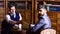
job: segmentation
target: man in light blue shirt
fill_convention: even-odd
[[[44,29],[50,29],[51,28],[51,22],[48,16],[47,16],[47,10],[44,8],[39,9],[39,15],[41,16],[39,17],[39,22],[34,27],[32,27],[31,31],[34,32],[34,34],[40,34],[40,31],[38,31],[42,29],[42,26]],[[36,32],[39,32],[39,33]],[[30,34],[31,34],[31,33]],[[33,33],[32,33],[33,34]]]

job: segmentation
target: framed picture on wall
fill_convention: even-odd
[[[60,11],[60,5],[46,5],[45,8],[49,11]]]
[[[60,11],[60,6],[49,6],[49,10],[52,11]]]

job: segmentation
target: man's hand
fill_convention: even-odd
[[[13,29],[18,29],[19,27],[19,25],[15,24],[13,27]]]
[[[14,24],[18,23],[16,22],[18,21],[13,21]]]

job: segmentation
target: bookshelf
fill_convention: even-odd
[[[60,5],[60,0],[0,0],[0,24],[5,17],[5,16],[7,13],[8,12],[8,4],[9,2],[17,2],[18,5],[17,11],[21,13],[23,18],[22,23],[23,22],[23,26],[24,28],[29,28],[29,25],[31,22],[32,24],[36,24],[38,22],[38,10],[40,5],[52,4],[52,5]],[[59,22],[60,21],[60,12],[57,12],[57,11],[48,11],[48,15],[50,18],[52,23],[52,28],[57,30],[58,34],[60,34],[59,32],[60,32],[60,29],[59,28],[60,28],[60,26],[59,27],[60,23]],[[0,25],[1,25],[1,24]]]

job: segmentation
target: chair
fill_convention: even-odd
[[[56,34],[56,30],[52,29],[44,29],[46,30],[42,30],[40,34]]]

